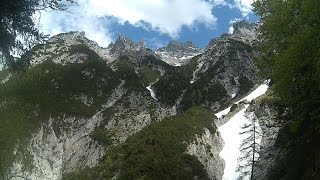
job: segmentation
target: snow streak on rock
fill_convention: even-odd
[[[155,93],[151,87],[152,86],[145,87],[147,88],[145,89],[149,90],[150,94],[153,99],[157,100]]]

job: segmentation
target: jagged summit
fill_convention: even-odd
[[[50,43],[52,43],[63,40],[64,41],[68,41],[70,44],[71,42],[70,43],[71,40],[74,44],[76,42],[74,41],[79,41],[83,40],[85,41],[89,41],[85,36],[85,32],[83,31],[79,32],[81,31],[71,31],[67,33],[61,33],[52,37],[47,41]]]
[[[199,49],[190,41],[188,41],[184,43],[180,43],[176,41],[172,40],[171,40],[166,47],[163,47],[158,50],[162,51],[160,50],[173,51],[196,51]]]
[[[250,23],[246,21],[242,20],[242,21],[237,22],[233,24],[233,28],[234,28],[233,34],[245,34],[245,32],[254,32],[256,30],[257,24],[253,23]]]
[[[160,55],[164,61],[171,65],[178,66],[185,64],[193,57],[203,52],[202,49],[199,48],[190,41],[188,41],[184,43],[180,43],[176,41],[172,40],[173,41],[170,41],[166,47],[159,48],[156,52],[156,53]]]
[[[60,64],[73,63],[80,63],[87,59],[88,55],[84,49],[93,51],[103,59],[109,62],[114,61],[114,58],[110,56],[110,51],[106,48],[101,47],[94,41],[90,40],[85,36],[85,32],[72,31],[67,33],[61,33],[52,37],[44,44],[40,44],[35,47],[29,52],[30,56],[30,63],[31,67],[41,63],[49,59],[56,63]]]
[[[108,47],[109,49],[110,47],[110,53],[114,56],[116,57],[120,55],[125,51],[138,51],[142,49],[146,49],[146,43],[142,41],[138,42],[135,42],[130,39],[123,34],[121,32],[115,42],[110,44]]]
[[[216,47],[216,43],[217,44],[220,42],[224,42],[232,40],[239,41],[248,44],[252,45],[251,46],[255,44],[257,40],[257,34],[256,30],[258,25],[255,23],[250,23],[244,20],[243,20],[233,24],[233,29],[234,29],[232,34],[226,34],[226,33],[219,37],[211,39],[206,49],[211,49]]]

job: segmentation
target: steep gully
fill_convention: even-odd
[[[243,101],[247,103],[241,110],[231,117],[229,121],[219,127],[218,129],[224,142],[224,147],[219,155],[225,162],[225,166],[223,175],[222,180],[233,180],[237,179],[240,175],[236,170],[239,164],[243,164],[246,163],[246,160],[239,160],[239,157],[241,157],[240,145],[244,139],[248,138],[248,134],[240,134],[242,127],[246,124],[252,123],[249,118],[252,116],[248,115],[250,116],[245,115],[245,110],[249,107],[248,103],[249,103],[253,100],[262,95],[267,91],[268,87],[268,81],[266,81],[247,96],[236,103]],[[220,119],[222,118],[230,112],[231,106],[215,115]],[[250,174],[246,176],[245,175],[244,179],[250,179]],[[256,139],[257,143],[260,144],[261,139]],[[261,128],[260,127],[257,123],[257,128]]]

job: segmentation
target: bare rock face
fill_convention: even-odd
[[[143,42],[134,42],[128,38],[126,37],[122,34],[121,33],[114,43],[110,44],[109,46],[111,54],[115,57],[117,57],[121,55],[126,52],[134,51],[138,51],[144,49],[146,49],[145,43]]]
[[[140,62],[145,59],[146,56],[156,56],[156,55],[152,50],[147,48],[145,42],[142,41],[138,42],[134,42],[127,37],[122,34],[120,34],[114,43],[111,43],[108,47],[109,50],[110,48],[110,52],[111,56],[115,59],[118,59],[119,57],[124,56],[128,57],[133,64],[137,67],[138,65],[142,63]]]
[[[223,174],[224,170],[224,163],[223,159],[220,158],[219,154],[223,147],[223,141],[218,131],[215,132],[215,134],[211,134],[209,130],[205,128],[205,133],[204,133],[200,136],[196,135],[196,140],[190,144],[187,148],[187,152],[188,154],[196,156],[199,161],[203,164],[208,174],[209,178],[213,180],[217,180],[222,179]]]
[[[104,154],[105,148],[92,140],[89,135],[94,129],[94,128],[102,119],[102,113],[94,115],[92,118],[86,119],[65,118],[63,122],[71,124],[69,131],[62,131],[58,133],[53,129],[55,128],[53,124],[54,119],[50,119],[48,124],[44,124],[39,131],[34,133],[28,145],[26,150],[31,156],[30,162],[25,162],[17,160],[14,162],[10,174],[7,176],[16,179],[43,179],[49,180],[62,178],[62,173],[79,169],[86,166],[88,167],[92,167],[98,163],[100,159]]]

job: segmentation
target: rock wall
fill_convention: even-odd
[[[67,118],[63,120],[65,123],[71,125],[66,129],[64,131],[62,127],[59,132],[56,131],[53,123],[55,119],[50,119],[48,124],[44,124],[39,131],[34,133],[25,151],[30,154],[30,162],[22,162],[17,159],[13,164],[10,174],[8,175],[8,179],[41,179],[46,180],[61,179],[63,172],[79,169],[85,166],[91,167],[97,164],[99,160],[104,154],[105,148],[92,140],[89,135],[93,130],[96,125],[100,123],[102,119],[102,113],[97,113],[92,118],[86,119]]]
[[[205,128],[205,132],[201,136],[197,135],[196,136],[196,140],[190,144],[187,148],[187,152],[188,154],[196,156],[199,161],[203,164],[208,174],[210,179],[214,180],[218,180],[222,179],[224,168],[224,161],[219,156],[219,154],[222,149],[223,145],[223,141],[218,131],[217,131],[213,134],[211,134],[209,130]]]

